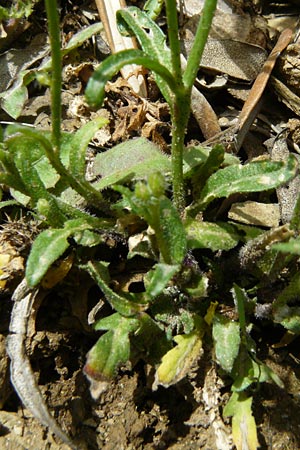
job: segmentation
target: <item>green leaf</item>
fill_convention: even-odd
[[[31,208],[38,209],[39,202],[44,202],[43,205],[47,205],[42,214],[53,227],[60,227],[64,224],[66,217],[60,209],[56,197],[48,192],[47,188],[53,186],[58,179],[58,175],[51,165],[44,156],[44,150],[40,144],[40,141],[36,141],[29,136],[17,135],[7,137],[6,142],[8,149],[13,155],[14,164],[17,171],[16,182],[21,177],[24,188],[21,193],[30,197],[31,201]],[[46,145],[51,146],[51,144],[46,137],[42,135],[41,139]],[[11,187],[16,188],[17,186],[12,179]],[[18,200],[22,200],[18,194],[14,197]],[[19,127],[13,127],[12,129],[19,130]],[[12,170],[12,167],[7,168]],[[22,185],[18,185],[22,188]],[[38,133],[33,134],[38,135]]]
[[[155,59],[147,55],[143,51],[136,49],[132,50],[124,50],[107,57],[95,71],[89,81],[85,93],[86,98],[89,104],[93,107],[100,107],[103,103],[105,96],[105,87],[107,82],[113,78],[124,66],[132,64],[141,65],[159,74],[162,80],[174,89],[176,89],[176,82],[171,73]]]
[[[195,330],[188,334],[184,335],[178,335],[174,337],[174,341],[178,344],[174,348],[169,351],[163,356],[162,361],[155,374],[155,381],[153,385],[154,390],[160,385],[168,387],[176,383],[186,376],[189,371],[201,355],[202,343],[202,339],[205,332],[205,324],[199,317]]]
[[[142,359],[153,366],[159,363],[164,354],[172,348],[171,340],[167,338],[165,331],[160,327],[156,320],[153,320],[148,314],[144,313],[139,314],[139,327],[131,337],[132,351],[133,356]]]
[[[185,178],[189,178],[197,172],[200,166],[205,164],[209,157],[212,148],[203,147],[199,146],[200,147],[187,147],[183,153],[183,171]],[[222,167],[240,163],[240,159],[232,154],[224,153],[224,161]]]
[[[25,84],[23,84],[24,80],[23,76],[27,74],[27,72],[17,75],[20,80],[17,84],[16,82],[13,87],[5,92],[1,96],[2,98],[1,107],[8,115],[14,119],[17,119],[21,115],[24,105],[28,98],[28,94],[27,89]]]
[[[100,379],[98,378],[110,379],[114,377],[119,366],[126,363],[129,359],[130,355],[130,344],[129,335],[137,330],[139,326],[139,319],[124,317],[117,313],[99,321],[94,327],[99,330],[108,329],[110,330],[102,336],[87,354],[87,361],[84,370],[91,378]]]
[[[274,244],[272,247],[273,248],[278,251],[280,252],[293,254],[296,255],[300,255],[300,238],[293,238],[295,239],[291,239],[287,242]]]
[[[163,66],[171,74],[172,67],[171,60],[171,53],[166,44],[166,37],[159,26],[152,20],[146,12],[140,10],[139,8],[133,6],[117,11],[117,22],[121,31],[124,30],[131,32],[137,39],[141,47],[145,53],[153,58]],[[172,95],[172,91],[176,92],[176,85],[174,89],[173,77],[168,81],[163,75],[163,74],[153,68],[149,67],[150,69],[154,71],[154,78],[162,94],[170,106]]]
[[[85,27],[79,31],[74,35],[72,37],[68,42],[65,48],[61,51],[63,57],[71,51],[79,47],[86,41],[95,35],[103,31],[103,25],[100,21],[89,26]]]
[[[170,265],[181,264],[183,259],[186,254],[187,247],[185,230],[182,221],[178,212],[172,201],[163,195],[160,195],[159,181],[162,177],[161,174],[152,174],[149,178],[147,184],[143,182],[137,183],[133,192],[123,186],[119,186],[115,188],[118,192],[121,192],[133,211],[147,222],[155,232],[155,237],[162,261],[160,261]]]
[[[146,288],[145,297],[150,301],[154,299],[166,288],[169,282],[179,269],[181,267],[178,265],[170,265],[159,263],[155,265],[154,269],[147,274],[147,278]]]
[[[45,59],[39,67],[37,68],[21,71],[18,75],[16,81],[11,88],[0,94],[0,96],[3,100],[1,106],[12,118],[17,119],[21,114],[28,96],[27,86],[35,79],[40,81],[49,79],[49,72],[51,69],[51,60]],[[61,50],[63,57],[79,46],[86,40],[90,38],[95,33],[97,33],[103,29],[103,25],[99,22],[83,29],[73,36],[65,48]]]
[[[1,163],[0,182],[11,188],[18,190],[24,193],[24,195],[28,192],[27,187],[20,176],[19,172],[16,166],[14,159],[14,154],[9,150],[11,149],[5,150],[0,147],[0,159]]]
[[[68,142],[69,148],[69,169],[72,175],[77,178],[85,182],[86,166],[86,153],[87,147],[89,143],[97,131],[106,124],[108,123],[107,119],[98,117],[82,126],[72,137],[71,141]]]
[[[1,106],[12,118],[17,119],[21,114],[25,103],[28,98],[28,94],[26,86],[34,80],[35,76],[35,69],[31,70],[23,70],[17,74],[17,78],[13,86],[0,94],[0,98],[2,98]]]
[[[158,203],[158,223],[150,224],[156,232],[156,237],[161,255],[164,262],[171,265],[181,264],[183,259],[186,255],[187,247],[186,234],[179,214],[176,208],[168,198],[162,198]]]
[[[235,193],[258,192],[276,188],[292,179],[296,175],[298,163],[296,158],[291,154],[287,162],[271,161],[259,161],[251,162],[245,165],[232,165],[219,170],[208,179],[202,191],[199,199],[193,207],[188,208],[190,214],[195,214],[199,211],[205,209],[214,199],[228,196]]]
[[[213,147],[209,152],[208,157],[204,163],[195,173],[192,178],[193,194],[193,198],[196,199],[198,198],[205,183],[208,178],[220,167],[224,160],[224,156],[225,152],[223,145],[218,144]]]
[[[250,336],[241,334],[241,342],[239,354],[235,360],[231,373],[231,376],[234,380],[231,389],[235,392],[240,392],[245,390],[254,383],[257,385],[258,383],[269,382],[274,382],[281,388],[285,388],[281,380],[275,372],[269,367],[257,358],[256,353],[256,347],[255,343]]]
[[[65,223],[65,229],[48,229],[41,232],[35,240],[32,246],[30,254],[27,261],[25,274],[28,285],[32,287],[36,286],[42,279],[50,267],[66,250],[69,246],[68,238],[77,231],[87,229],[89,226],[81,220],[71,220]]]
[[[128,294],[129,298],[120,295],[113,291],[109,286],[110,277],[106,266],[104,262],[89,261],[86,265],[82,265],[82,268],[86,270],[97,283],[104,294],[107,300],[114,309],[121,314],[126,317],[133,316],[140,312],[144,309],[146,309],[146,305],[136,302],[137,294]]]
[[[145,4],[144,5],[143,9],[152,20],[156,20],[160,13],[163,7],[164,3],[164,1],[162,0],[147,0]]]
[[[144,179],[151,173],[159,170],[163,173],[169,173],[171,169],[171,162],[167,156],[160,151],[156,145],[144,138],[137,138],[122,143],[105,152],[97,154],[94,161],[93,169],[95,176],[102,178],[93,184],[96,189],[101,190],[114,184],[119,183],[132,178],[139,179]]]
[[[185,223],[185,228],[187,235],[188,248],[192,249],[201,248],[208,248],[213,251],[224,250],[229,250],[235,247],[238,243],[240,239],[240,235],[234,226],[227,223],[218,222],[214,223],[208,222],[203,222],[194,219],[188,218]]]
[[[300,274],[298,271],[293,277],[287,286],[275,300],[272,305],[273,315],[275,323],[279,323],[287,329],[296,334],[300,334],[300,307],[296,305],[299,303],[300,283]]]
[[[233,393],[229,401],[225,407],[223,413],[225,417],[232,417],[232,430],[233,440],[237,450],[256,450],[259,446],[257,435],[255,420],[252,414],[252,397],[248,397],[245,393]]]
[[[219,314],[215,314],[213,320],[213,324],[212,333],[214,342],[214,346],[217,363],[227,372],[230,373],[233,367],[234,362],[239,352],[240,342],[241,342],[240,335],[240,328],[238,323],[231,320]]]

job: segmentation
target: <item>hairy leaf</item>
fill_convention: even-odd
[[[96,189],[101,190],[112,185],[132,178],[139,179],[145,179],[151,172],[158,171],[165,173],[169,173],[171,169],[171,162],[167,156],[160,151],[156,145],[144,138],[138,138],[129,140],[114,147],[108,151],[96,155],[93,167],[94,175],[101,178],[93,184]]]
[[[26,277],[28,285],[32,287],[36,286],[42,279],[51,265],[62,255],[69,246],[68,238],[77,231],[89,228],[87,224],[81,220],[73,220],[66,222],[64,229],[48,229],[41,232],[35,240],[28,258],[26,268]]]
[[[233,367],[234,362],[238,354],[240,345],[240,331],[239,324],[219,314],[215,314],[213,319],[213,323],[212,334],[213,336],[216,359],[218,363],[225,371],[230,373]]]
[[[210,151],[206,160],[202,166],[195,172],[192,178],[193,192],[193,198],[196,199],[198,198],[205,183],[208,178],[220,167],[224,160],[224,156],[225,152],[223,146],[219,144],[214,146]]]
[[[184,378],[188,372],[190,370],[201,355],[202,343],[202,339],[205,332],[205,325],[202,320],[198,320],[195,330],[188,334],[184,335],[178,335],[174,337],[174,341],[178,344],[174,348],[169,351],[163,356],[162,361],[155,374],[155,381],[152,389],[155,389],[160,385],[168,387]]]
[[[229,250],[235,247],[238,243],[240,239],[240,236],[235,227],[231,224],[219,222],[213,223],[207,222],[203,222],[194,219],[188,218],[185,223],[185,227],[187,234],[188,247],[191,249],[200,248],[208,248],[213,251],[224,250]]]
[[[131,207],[132,211],[144,219],[151,227],[155,232],[155,237],[161,257],[163,263],[171,265],[181,264],[187,250],[186,235],[182,221],[176,208],[168,198],[158,192],[154,192],[157,188],[156,183],[147,183],[141,182],[136,184],[134,193],[124,186],[119,186],[115,189],[121,192]],[[162,178],[157,173],[157,178]]]
[[[128,294],[129,298],[120,295],[115,292],[110,288],[109,283],[110,279],[108,271],[106,265],[102,262],[90,261],[85,265],[81,265],[91,276],[97,283],[103,292],[107,300],[114,309],[118,312],[124,316],[128,317],[132,316],[145,309],[145,305],[140,304],[136,301],[137,295],[133,294]]]
[[[130,356],[130,344],[129,335],[137,330],[139,326],[139,319],[126,317],[116,313],[104,319],[103,319],[96,323],[95,328],[98,330],[108,329],[109,331],[99,338],[97,342],[88,353],[87,360],[84,370],[89,377],[97,379],[110,379],[114,377],[119,366],[127,362]]]
[[[28,96],[27,86],[36,78],[41,82],[42,79],[48,79],[48,73],[51,68],[51,60],[45,57],[40,66],[32,69],[19,71],[16,81],[11,88],[0,94],[0,96],[3,100],[1,106],[12,118],[17,119],[21,114]],[[103,29],[103,25],[99,22],[81,30],[71,38],[66,47],[61,50],[63,57],[79,46],[93,35],[99,32]]]
[[[88,103],[93,107],[100,107],[103,103],[105,96],[105,87],[107,82],[113,78],[124,66],[132,64],[141,65],[159,74],[165,85],[168,84],[174,89],[176,88],[176,82],[169,70],[153,58],[142,51],[137,49],[131,50],[124,50],[107,57],[95,71],[89,81],[85,93]]]
[[[245,393],[233,393],[229,401],[224,409],[224,417],[232,417],[232,428],[233,440],[237,450],[256,450],[259,446],[257,435],[255,420],[252,414],[251,405],[252,407],[252,397],[248,397]]]
[[[145,54],[150,55],[171,73],[172,68],[171,61],[171,53],[166,44],[166,37],[159,26],[154,22],[146,12],[140,10],[139,8],[133,6],[117,11],[117,19],[121,32],[124,28],[134,34]],[[160,73],[156,70],[149,67],[150,69],[154,71],[154,78],[162,94],[170,106],[171,102],[172,94],[176,89],[172,89],[173,83],[172,79],[168,80]]]
[[[103,25],[101,22],[97,22],[89,26],[87,26],[82,29],[81,29],[75,34],[72,37],[68,42],[65,48],[61,51],[63,56],[82,45],[83,43],[92,37],[96,34],[101,32],[103,29]]]
[[[273,189],[287,182],[296,175],[298,163],[296,158],[291,154],[287,162],[271,161],[257,161],[242,165],[232,165],[219,170],[208,179],[202,191],[199,199],[194,206],[190,209],[190,213],[195,214],[200,210],[204,210],[210,202],[217,198],[226,197],[234,193],[257,192]]]
[[[181,267],[178,265],[170,265],[158,263],[150,273],[148,273],[148,282],[146,285],[146,289],[145,296],[150,301],[159,295],[165,288],[168,284],[171,279],[179,269]]]
[[[77,132],[72,135],[72,139],[69,143],[69,169],[72,175],[77,178],[85,182],[86,164],[86,153],[87,147],[89,143],[97,131],[108,122],[105,118],[98,117],[82,126]]]
[[[272,306],[274,321],[279,323],[287,329],[296,334],[300,334],[300,307],[297,305],[299,300],[300,286],[300,274],[296,273],[287,286],[276,299],[273,303]]]
[[[193,176],[198,171],[199,167],[204,165],[208,159],[212,148],[197,146],[199,147],[187,147],[183,154],[183,171],[185,178],[189,178]],[[224,161],[222,167],[240,163],[240,159],[232,154],[226,153],[224,155]],[[204,180],[206,181],[207,176]]]

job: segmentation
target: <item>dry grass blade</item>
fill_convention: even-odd
[[[111,51],[114,53],[127,49],[132,49],[137,47],[135,39],[130,37],[125,37],[121,35],[117,27],[116,18],[116,12],[126,6],[125,0],[95,0],[99,13],[101,21],[102,21]],[[123,78],[127,80],[133,90],[143,98],[147,97],[147,89],[144,77],[142,71],[142,67],[132,64],[124,67],[121,71]]]

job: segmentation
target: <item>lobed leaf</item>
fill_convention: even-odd
[[[252,414],[252,397],[248,397],[245,393],[233,393],[229,401],[225,407],[223,413],[226,418],[232,416],[232,430],[233,440],[237,450],[257,450],[259,446],[257,435],[255,420]]]
[[[178,344],[174,348],[167,352],[163,357],[161,363],[156,372],[155,377],[155,381],[153,385],[154,391],[160,385],[168,387],[176,383],[186,376],[188,372],[193,366],[200,356],[202,347],[202,339],[205,332],[205,325],[203,321],[199,320],[194,331],[185,335],[178,335],[174,337],[174,341]]]
[[[130,356],[130,342],[129,335],[137,330],[139,326],[139,319],[126,317],[116,313],[108,317],[99,321],[94,327],[99,330],[108,329],[110,330],[99,338],[97,342],[87,354],[87,361],[84,368],[85,373],[91,378],[100,379],[110,379],[114,377],[119,366],[126,363]]]

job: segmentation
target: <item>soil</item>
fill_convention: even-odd
[[[151,388],[152,380],[151,369],[141,362],[132,369],[124,368],[97,401],[92,399],[89,389],[89,384],[82,371],[86,353],[94,342],[94,336],[78,331],[76,327],[62,330],[60,326],[50,327],[45,326],[45,321],[37,317],[37,330],[27,348],[33,369],[41,391],[52,414],[80,447],[92,450],[134,449],[211,450],[233,448],[230,437],[231,429],[230,423],[222,418],[221,408],[228,399],[229,391],[226,381],[220,377],[207,347],[197,369],[178,384],[167,389],[160,387],[154,393]],[[284,380],[285,390],[268,383],[260,384],[255,392],[253,409],[256,419],[261,449],[294,450],[300,448],[299,416],[300,412],[300,397],[299,338],[287,348],[275,349],[271,346],[280,336],[276,331],[261,327],[259,331],[263,344],[257,355]],[[4,329],[0,345],[1,356],[1,391],[2,409],[0,413],[1,428],[0,449],[56,449],[65,450],[69,447],[63,444],[37,421],[28,410],[24,409],[9,383],[8,368],[8,359],[5,353]],[[56,324],[77,322],[75,317],[67,314],[71,307],[66,303],[58,307],[60,299],[53,299],[53,292],[50,298],[45,300],[38,315],[50,316]],[[11,308],[8,298],[2,305],[2,311]],[[52,314],[55,305],[55,318]],[[272,340],[268,337],[272,331]]]
[[[222,417],[222,408],[230,396],[230,381],[219,371],[208,343],[196,367],[184,379],[174,386],[152,390],[153,369],[142,361],[121,368],[116,378],[97,399],[92,398],[89,382],[83,372],[86,355],[99,336],[87,324],[88,314],[102,296],[82,274],[74,270],[59,284],[44,295],[35,317],[35,325],[26,342],[27,353],[40,390],[53,416],[79,447],[88,450],[162,450],[166,449],[177,450],[233,450],[230,421]],[[284,334],[284,330],[270,323],[257,320],[253,331],[258,344],[257,357],[269,366],[284,382],[284,390],[268,382],[253,387],[253,412],[257,423],[259,444],[262,450],[300,450],[300,353],[299,348],[300,338],[295,338],[289,345],[277,346]],[[12,269],[12,285],[2,289],[0,309],[0,449],[22,450],[27,449],[68,450],[67,446],[34,418],[31,412],[23,407],[10,382],[9,361],[5,346],[12,306],[11,293],[23,274],[23,263],[19,261],[19,267]],[[151,130],[148,135],[165,150],[170,140],[168,112],[153,85],[153,107],[146,112],[152,116],[152,125],[145,126],[146,120],[136,96],[130,94],[125,81],[119,78],[110,86],[108,107],[105,113],[112,119],[111,125],[98,136],[98,145],[109,146],[138,134],[140,129]],[[90,117],[82,100],[86,74],[94,63],[92,55],[93,48],[91,43],[80,50],[80,67],[75,55],[70,56],[68,69],[64,73],[64,93],[63,97],[64,119],[63,126],[65,130],[75,130]],[[39,91],[34,84],[29,89],[29,99],[19,121],[49,128],[49,94],[47,90]],[[62,26],[64,38],[88,22],[88,11],[93,17],[97,15],[93,2],[70,1],[63,5],[64,17]],[[20,37],[15,38],[0,50],[5,51],[31,42],[33,31],[31,26],[24,28]],[[280,117],[284,116],[286,122],[291,118],[297,121],[298,115],[274,100]],[[37,24],[40,32],[45,35],[45,25],[38,17],[44,6],[40,4],[29,22]],[[189,140],[195,139],[197,126],[191,119]],[[218,107],[228,100],[228,91],[218,103]],[[259,16],[258,2],[253,1],[253,11]],[[0,120],[12,120],[2,110]],[[120,258],[116,253],[113,257],[117,266]],[[218,95],[217,91],[210,95],[213,102]],[[30,239],[25,243],[28,254]],[[243,7],[245,2],[232,2]],[[26,259],[26,249],[21,256]]]

